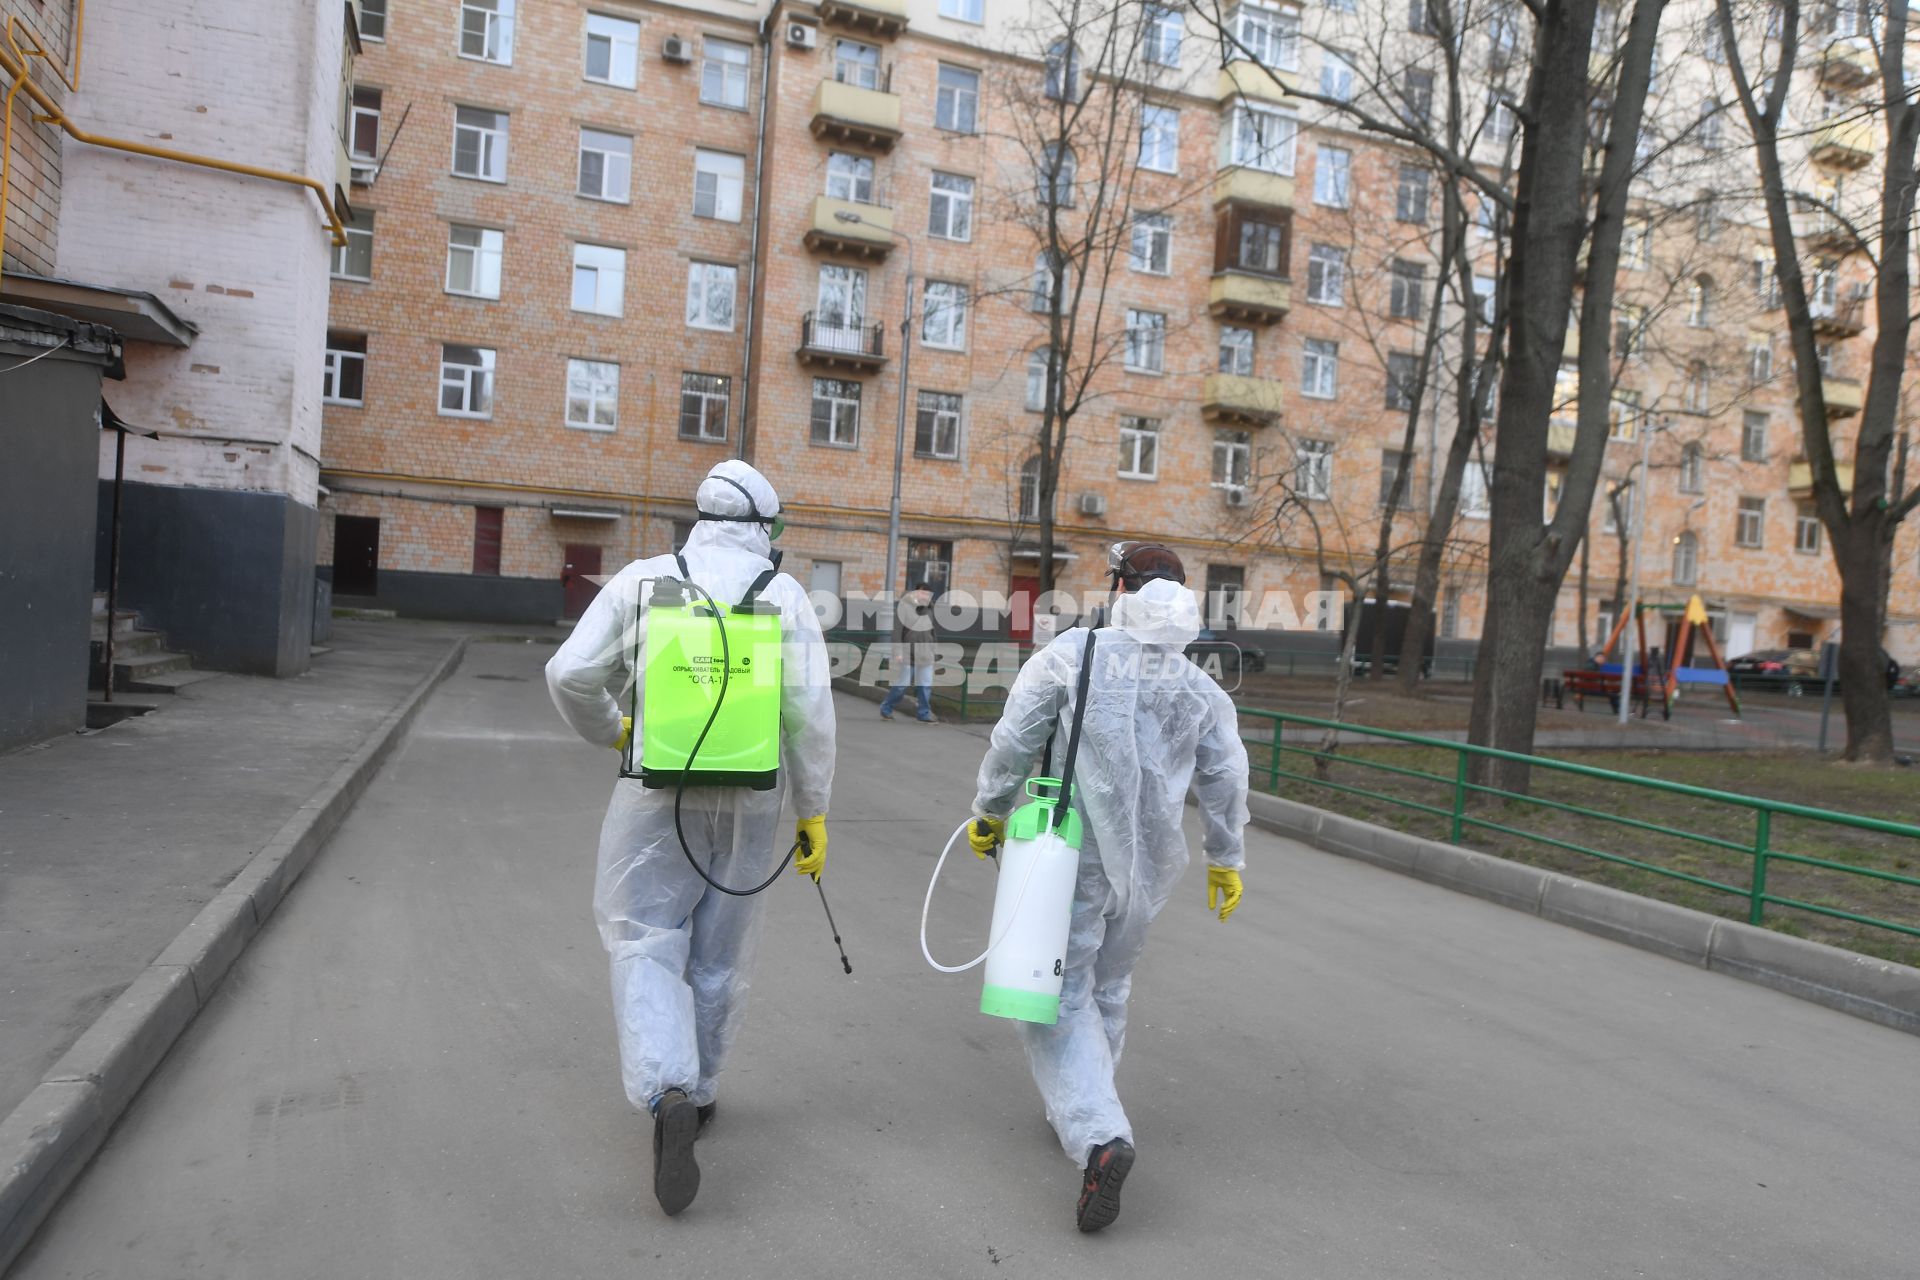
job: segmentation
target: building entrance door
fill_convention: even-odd
[[[1010,579],[1009,594],[1009,629],[1011,637],[1018,643],[1031,643],[1033,634],[1033,610],[1040,591],[1040,582],[1038,576],[1015,576]]]
[[[335,595],[377,596],[380,523],[378,517],[360,517],[340,515],[335,517],[333,568],[333,588]]]
[[[1731,613],[1728,618],[1728,626],[1725,656],[1729,659],[1754,652],[1755,646],[1757,616],[1750,613]]]
[[[566,544],[564,548],[565,563],[562,578],[564,589],[564,618],[570,621],[579,619],[600,590],[599,584],[591,580],[601,573],[602,548],[595,544]]]

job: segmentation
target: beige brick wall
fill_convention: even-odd
[[[21,270],[38,275],[52,275],[56,256],[62,185],[61,135],[54,126],[34,123],[32,117],[41,110],[24,89],[14,98],[9,145],[4,261],[0,261],[0,270]],[[67,3],[42,0],[0,0],[0,33],[13,26],[21,47],[30,52],[35,44],[45,49],[52,59],[28,58],[29,81],[64,106],[69,92],[64,78],[72,67],[71,10]],[[4,76],[0,83],[11,89],[12,76]]]

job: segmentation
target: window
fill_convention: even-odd
[[[1700,444],[1691,441],[1681,448],[1678,478],[1679,492],[1687,494],[1698,494],[1704,492],[1704,450]]]
[[[730,265],[696,262],[689,263],[686,322],[691,327],[730,331],[734,328],[735,299],[737,268]]]
[[[1220,373],[1243,376],[1251,376],[1253,372],[1254,348],[1254,332],[1250,329],[1231,326],[1222,327],[1219,339],[1219,351],[1218,366]]]
[[[381,42],[385,40],[388,0],[362,0],[359,22],[359,34],[363,40]]]
[[[1816,554],[1821,550],[1822,526],[1813,506],[1801,503],[1796,509],[1795,538],[1794,551],[1804,554]]]
[[[1743,415],[1740,451],[1742,462],[1765,462],[1767,458],[1767,436],[1768,418],[1764,412],[1748,410]]]
[[[1045,54],[1045,96],[1058,101],[1075,101],[1078,97],[1078,81],[1080,73],[1080,56],[1076,46],[1070,41],[1062,40],[1050,45]]]
[[[1488,239],[1496,238],[1501,233],[1501,215],[1497,204],[1491,200],[1483,197],[1475,201],[1472,219],[1472,229],[1477,238]]]
[[[1126,343],[1124,365],[1130,371],[1159,373],[1164,371],[1164,351],[1166,318],[1164,314],[1132,309],[1128,309],[1126,316]]]
[[[1414,34],[1433,35],[1438,33],[1437,23],[1430,6],[1432,0],[1409,0],[1408,11],[1408,30]]]
[[[567,426],[610,432],[616,428],[619,379],[619,365],[610,362],[576,359],[569,359],[566,416]]]
[[[1237,269],[1277,277],[1285,277],[1288,265],[1290,221],[1286,213],[1233,204],[1223,216],[1219,228],[1221,239],[1217,246],[1216,270]]]
[[[1322,339],[1308,339],[1303,342],[1301,395],[1318,399],[1334,399],[1337,393],[1338,367],[1338,342]]]
[[[1641,307],[1621,303],[1614,312],[1613,348],[1623,358],[1634,358],[1642,354],[1645,336],[1645,317]],[[1575,309],[1569,320],[1569,329],[1578,332],[1578,305],[1576,301]]]
[[[514,14],[517,0],[462,0],[460,20],[459,53],[463,57],[507,65],[512,62]]]
[[[1205,592],[1206,617],[1208,625],[1219,629],[1236,628],[1245,623],[1245,568],[1237,565],[1207,564],[1206,569]]]
[[[744,178],[744,158],[736,155],[697,149],[695,155],[694,212],[697,217],[736,222],[741,221]]]
[[[1403,474],[1410,476],[1411,454],[1401,450],[1382,450],[1380,481],[1378,500],[1381,507],[1395,506],[1405,508],[1407,495],[1404,489],[1396,496],[1396,489],[1401,489]]]
[[[382,95],[378,89],[356,87],[353,92],[350,116],[349,143],[350,156],[356,160],[374,161],[378,159]]]
[[[1638,270],[1647,269],[1651,264],[1651,240],[1652,230],[1650,220],[1644,217],[1629,217],[1623,225],[1620,253],[1622,267]]]
[[[1705,414],[1710,410],[1711,384],[1709,371],[1704,363],[1696,361],[1689,366],[1683,396],[1683,410],[1690,413]]]
[[[870,157],[832,151],[827,157],[825,194],[831,198],[868,205],[874,202],[874,160]]]
[[[811,442],[817,445],[851,448],[857,447],[861,385],[855,381],[815,377],[813,384],[811,418]]]
[[[1428,221],[1431,191],[1431,171],[1417,164],[1400,166],[1396,202],[1396,217],[1399,221],[1424,225]]]
[[[1442,600],[1439,623],[1439,639],[1454,639],[1459,637],[1460,610],[1459,593],[1455,591],[1448,591]]]
[[[365,336],[329,331],[327,337],[321,397],[325,403],[358,406],[363,403],[367,340]]]
[[[1493,6],[1488,22],[1488,65],[1490,70],[1499,71],[1511,65],[1520,42],[1521,20],[1518,4],[1502,2]]]
[[[938,129],[969,134],[976,132],[980,77],[977,72],[943,64],[938,69],[935,120]]]
[[[1459,502],[1461,513],[1468,518],[1485,519],[1491,514],[1490,498],[1491,480],[1489,464],[1478,460],[1470,460],[1463,471]]]
[[[1476,304],[1475,312],[1480,323],[1490,326],[1494,324],[1498,314],[1498,282],[1494,278],[1475,274],[1472,279],[1471,285]]]
[[[1616,389],[1609,400],[1609,439],[1619,441],[1630,441],[1636,439],[1642,413],[1640,393],[1636,390]]]
[[[1410,67],[1403,74],[1400,90],[1400,113],[1402,120],[1410,126],[1423,127],[1429,122],[1431,115],[1434,81],[1433,72]]]
[[[445,288],[448,293],[495,299],[500,298],[504,234],[498,230],[454,224],[450,226]]]
[[[1072,148],[1064,142],[1051,142],[1044,145],[1040,171],[1036,176],[1036,189],[1042,201],[1059,207],[1072,207],[1074,203],[1076,172],[1076,160]]]
[[[439,411],[443,416],[490,417],[492,409],[493,383],[496,353],[493,349],[444,343],[440,368],[440,392]]]
[[[1267,172],[1291,176],[1294,170],[1297,121],[1292,114],[1241,102],[1233,109],[1231,163]]]
[[[953,558],[953,545],[951,541],[941,540],[909,539],[906,558],[907,583],[925,583],[935,595],[944,594],[948,589]]]
[[[1391,265],[1390,278],[1390,315],[1395,318],[1418,318],[1421,312],[1424,289],[1424,264],[1395,259]]]
[[[1316,244],[1309,248],[1307,298],[1309,302],[1331,306],[1343,306],[1346,254],[1344,250],[1334,246]]]
[[[1343,55],[1326,49],[1322,54],[1320,77],[1321,94],[1334,101],[1343,103],[1352,101],[1355,71],[1352,62]]]
[[[1691,531],[1684,531],[1673,539],[1672,579],[1676,585],[1692,585],[1696,583],[1698,574],[1698,537]]]
[[[357,209],[345,226],[347,244],[332,249],[331,274],[336,279],[366,282],[371,278],[374,213],[367,209]]]
[[[1704,149],[1712,150],[1720,148],[1723,141],[1722,132],[1723,108],[1718,100],[1708,100],[1702,104],[1695,128],[1693,141]]]
[[[473,571],[475,575],[498,576],[501,571],[501,552],[504,517],[504,508],[497,506],[476,506],[473,545]]]
[[[1766,500],[1762,497],[1740,497],[1738,503],[1735,544],[1744,548],[1760,548],[1763,544],[1764,521]]]
[[[1710,276],[1703,274],[1695,277],[1688,287],[1687,322],[1690,327],[1708,328],[1712,322],[1713,298],[1713,282]]]
[[[1041,507],[1042,475],[1042,461],[1039,455],[1032,455],[1023,463],[1019,476],[1018,519],[1023,522],[1038,521]]]
[[[1299,496],[1307,499],[1324,500],[1331,494],[1332,443],[1327,441],[1303,440],[1295,443],[1295,464],[1294,485]]]
[[[1135,271],[1163,275],[1168,274],[1170,267],[1171,237],[1171,218],[1163,214],[1140,214],[1134,218],[1131,241],[1130,264]]]
[[[1157,478],[1157,450],[1160,425],[1159,420],[1140,417],[1122,417],[1120,424],[1120,454],[1118,475],[1123,478],[1150,480]]]
[[[861,332],[865,316],[866,271],[836,264],[823,264],[819,271],[812,339],[815,344],[856,351],[864,349],[864,336]]]
[[[1034,270],[1031,309],[1036,312],[1049,312],[1056,286],[1061,296],[1063,313],[1071,306],[1073,290],[1071,264],[1060,260],[1065,256],[1051,251],[1043,251],[1036,259]]]
[[[1179,67],[1184,24],[1183,16],[1179,11],[1157,5],[1148,5],[1145,10],[1144,25],[1143,55],[1147,63],[1169,67]]]
[[[1294,10],[1271,7],[1260,3],[1241,3],[1230,17],[1237,39],[1251,58],[1270,70],[1297,71],[1299,56],[1299,16]]]
[[[1764,383],[1772,378],[1772,351],[1770,338],[1763,334],[1750,335],[1748,352],[1750,380],[1755,384]]]
[[[638,22],[590,12],[587,16],[584,73],[587,80],[631,90],[637,86],[639,27]]]
[[[702,63],[699,101],[705,104],[741,110],[747,107],[750,52],[748,46],[731,41],[705,37],[702,42],[703,59]]]
[[[1407,411],[1413,409],[1413,399],[1418,379],[1418,363],[1416,357],[1409,353],[1392,352],[1388,354],[1385,385],[1385,407],[1390,410]]]
[[[1211,483],[1213,487],[1244,490],[1251,478],[1251,434],[1245,431],[1216,431],[1213,445]]]
[[[683,439],[711,443],[723,443],[728,439],[731,381],[730,376],[693,372],[682,372],[679,437]]]
[[[1716,239],[1719,233],[1720,219],[1717,200],[1711,193],[1703,193],[1696,199],[1695,220],[1695,231],[1696,239],[1701,242],[1710,242]]]
[[[574,311],[617,317],[623,313],[624,284],[626,253],[623,249],[576,243],[573,248],[573,265],[571,306]]]
[[[1350,206],[1351,151],[1343,148],[1321,145],[1316,148],[1314,187],[1314,200],[1317,205],[1344,209]]]
[[[964,349],[965,342],[968,295],[966,286],[958,283],[930,281],[923,288],[923,343],[931,348]]]
[[[508,146],[508,117],[505,113],[467,107],[456,107],[452,171],[456,175],[494,182],[505,182]]]
[[[1517,120],[1514,111],[1503,93],[1497,89],[1489,89],[1484,133],[1488,141],[1503,145],[1511,140],[1515,132]]]
[[[1725,63],[1726,57],[1723,33],[1717,16],[1709,14],[1705,21],[1705,28],[1702,34],[1702,53],[1706,60],[1713,63]],[[1764,95],[1760,94],[1756,88],[1756,99],[1763,99]]]
[[[979,25],[984,23],[984,0],[940,0],[938,10],[940,16],[951,19]]]
[[[1052,348],[1043,347],[1029,354],[1026,373],[1025,406],[1029,411],[1043,411],[1050,398],[1049,379],[1059,376],[1052,368]]]
[[[972,205],[974,197],[974,179],[935,171],[931,176],[931,192],[929,210],[929,235],[963,242],[970,239]]]
[[[587,198],[622,203],[629,200],[632,151],[632,137],[586,128],[581,128],[578,173],[578,194]]]
[[[1175,108],[1144,103],[1141,108],[1141,137],[1138,163],[1142,168],[1165,173],[1175,173],[1178,169],[1179,113]]]
[[[963,398],[953,393],[920,391],[918,397],[914,451],[916,456],[939,459],[958,459]]]
[[[880,85],[879,49],[875,46],[843,37],[834,41],[834,78],[837,82],[868,90],[878,90]]]
[[[1817,344],[1816,353],[1817,365],[1821,374],[1827,378],[1837,377],[1837,353],[1835,344],[1828,342]]]

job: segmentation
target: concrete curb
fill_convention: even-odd
[[[0,1124],[0,1273],[4,1273],[104,1141],[115,1122],[199,1011],[207,1005],[220,981],[370,783],[433,690],[457,667],[473,638],[463,636],[330,777],[69,1048],[47,1076]]]
[[[1252,792],[1248,797],[1252,824],[1328,852],[1359,860],[1653,952],[1779,990],[1912,1034],[1920,1034],[1920,969],[1726,919],[1479,852],[1399,832],[1275,796]]]

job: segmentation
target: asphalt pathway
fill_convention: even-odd
[[[872,704],[845,698],[827,884],[856,972],[842,976],[812,888],[789,881],[772,890],[748,1022],[700,1155],[706,1181],[692,1210],[671,1222],[652,1203],[647,1126],[620,1091],[603,958],[588,913],[593,846],[612,773],[611,756],[569,739],[547,703],[536,648],[477,645],[428,706],[404,745],[136,1102],[102,1153],[18,1265],[18,1277],[245,1277],[966,1276],[1629,1277],[1886,1277],[1911,1274],[1919,1125],[1913,1037],[1257,832],[1250,835],[1247,901],[1224,927],[1205,914],[1202,870],[1191,868],[1140,965],[1122,1083],[1141,1149],[1118,1225],[1092,1238],[1071,1227],[1078,1178],[1047,1130],[1012,1026],[975,1013],[979,978],[932,973],[917,951],[919,904],[939,844],[966,812],[982,729],[877,722]],[[963,855],[935,909],[936,954],[950,960],[977,951],[993,874]]]

